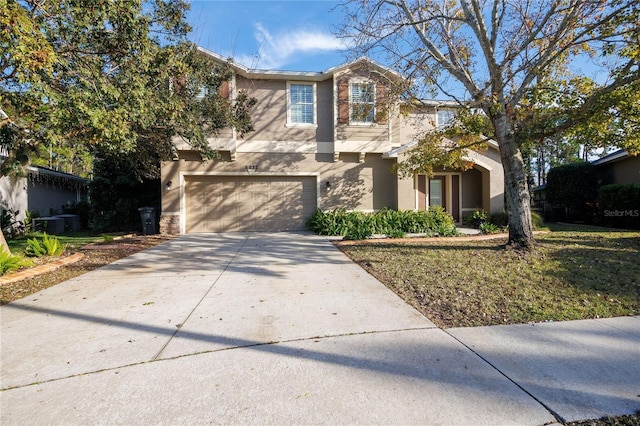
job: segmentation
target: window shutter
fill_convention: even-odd
[[[343,79],[338,81],[338,124],[344,125],[349,123],[349,83],[348,79]]]
[[[224,81],[220,86],[219,91],[220,96],[224,99],[229,99],[230,97],[230,85],[228,81]]]
[[[386,124],[388,121],[388,110],[387,87],[380,83],[376,83],[376,114],[375,121],[379,124]]]

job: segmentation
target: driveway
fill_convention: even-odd
[[[187,234],[0,308],[1,343],[0,420],[1,424],[292,424],[499,424],[540,425],[556,421],[548,405],[462,343],[463,337],[480,346],[465,330],[442,331],[347,258],[325,238],[306,234]],[[632,329],[639,323],[636,317],[626,325]]]

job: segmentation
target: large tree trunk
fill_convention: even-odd
[[[502,113],[492,118],[496,133],[496,138],[499,145],[502,164],[504,169],[506,206],[509,214],[509,240],[508,244],[517,248],[529,248],[533,242],[533,236],[530,206],[530,197],[523,158],[515,140],[511,124],[506,114]]]

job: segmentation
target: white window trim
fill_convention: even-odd
[[[287,115],[286,120],[285,127],[290,128],[305,128],[314,129],[318,127],[317,120],[317,111],[318,107],[317,98],[317,86],[315,82],[301,81],[287,81],[286,94],[286,109]],[[313,88],[313,123],[293,123],[291,119],[290,86],[293,84],[300,85],[311,85]]]
[[[376,100],[377,94],[376,85],[375,81],[367,78],[361,77],[357,77],[349,79],[349,85],[348,89],[349,93],[349,125],[356,126],[367,126],[365,127],[377,126],[376,119],[377,108],[376,107]],[[370,84],[374,86],[373,97],[373,121],[369,122],[363,121],[354,121],[352,117],[352,92],[351,85],[354,84]]]
[[[438,129],[442,128],[445,125],[442,123],[440,123],[440,119],[439,114],[440,111],[452,111],[454,115],[454,117],[457,112],[457,110],[453,108],[436,108],[435,115],[435,128]]]

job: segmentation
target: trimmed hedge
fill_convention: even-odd
[[[454,218],[441,207],[435,207],[425,211],[400,211],[389,209],[383,209],[375,213],[366,213],[341,209],[325,211],[318,209],[315,214],[307,220],[307,227],[318,235],[326,235],[343,236],[347,239],[366,239],[375,234],[383,234],[395,238],[401,237],[408,233],[424,233],[431,236],[435,235],[448,236],[457,234]]]
[[[597,168],[591,163],[582,162],[563,165],[552,168],[548,173],[546,186],[547,200],[553,208],[555,220],[583,220],[590,221],[594,213],[592,208],[595,204],[598,196],[598,186],[599,174]]]
[[[609,184],[601,187],[598,192],[599,204],[599,214],[604,225],[621,228],[640,229],[640,184]]]

